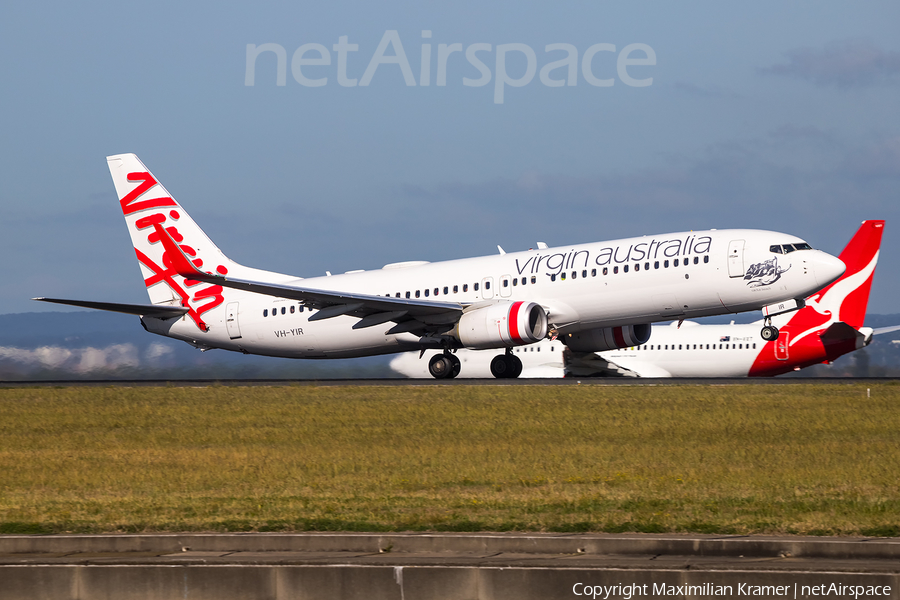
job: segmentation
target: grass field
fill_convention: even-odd
[[[797,385],[698,386],[332,387],[78,388],[0,389],[0,533],[111,532],[159,531],[444,530],[610,531],[899,535],[900,519],[900,386],[889,384]]]

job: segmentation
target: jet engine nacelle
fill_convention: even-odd
[[[575,352],[597,352],[640,345],[645,343],[650,339],[651,331],[651,324],[640,324],[631,326],[623,326],[608,328],[600,328],[582,331],[563,336],[562,340],[568,348]]]
[[[546,337],[548,330],[547,315],[541,306],[532,302],[517,301],[500,303],[477,309],[464,313],[457,324],[455,333],[464,346],[473,349],[483,349],[498,348],[535,343]]]

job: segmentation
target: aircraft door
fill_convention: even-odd
[[[775,347],[775,356],[777,360],[784,361],[788,360],[789,356],[789,332],[785,331],[781,331],[778,338],[774,341]]]
[[[507,275],[503,275],[500,279],[500,285],[499,292],[501,297],[510,297],[512,292],[511,281],[511,276]]]
[[[745,272],[743,260],[744,240],[734,240],[729,243],[728,252],[728,269],[729,277],[743,277]]]
[[[238,318],[238,314],[239,302],[231,302],[226,305],[226,329],[229,335],[230,339],[238,339],[242,337],[239,327]]]
[[[493,298],[494,294],[493,287],[493,278],[487,277],[482,280],[481,289],[482,287],[482,299],[489,299]]]

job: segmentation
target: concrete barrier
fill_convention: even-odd
[[[37,536],[0,536],[0,600],[190,599],[201,600],[385,599],[506,600],[555,599],[629,600],[647,597],[858,598],[900,598],[900,540],[874,539],[611,535],[495,534],[163,534],[157,535]]]

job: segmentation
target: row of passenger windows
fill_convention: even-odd
[[[432,289],[416,290],[413,292],[405,291],[405,299],[413,298],[428,297],[433,293],[433,297],[438,297],[442,290],[444,295],[449,295],[452,289],[453,294],[459,293],[460,289],[459,285],[452,286],[437,287]],[[522,277],[520,278],[514,278],[511,280],[507,278],[502,279],[501,284],[504,288],[509,287],[511,282],[511,286],[526,285],[529,283],[529,277]],[[491,290],[491,281],[487,279],[484,283],[484,290]],[[480,291],[480,284],[476,282],[472,286],[472,290],[476,292]],[[461,287],[463,293],[469,292],[469,285],[464,283]],[[537,284],[537,276],[530,276],[530,283]],[[401,293],[396,291],[395,298],[401,298]],[[385,297],[392,297],[389,292]]]
[[[673,267],[688,266],[690,263],[690,258],[680,259],[677,258],[671,261]],[[653,269],[666,268],[670,268],[670,260],[653,261]],[[633,265],[626,264],[622,266],[622,273],[628,273],[632,265],[635,272],[639,272],[642,268],[641,262]],[[651,265],[650,261],[643,263],[643,270],[651,270]],[[621,271],[619,265],[612,267],[612,274],[617,274]],[[598,269],[590,269],[590,277],[596,277],[598,273]],[[607,276],[610,272],[609,267],[602,268],[602,275]],[[584,278],[588,277],[588,269],[581,270],[581,276]],[[571,271],[571,279],[577,279],[578,275],[578,271]],[[560,280],[565,281],[568,275],[564,272],[559,275]],[[698,256],[693,257],[693,264],[697,265],[700,261]],[[703,263],[709,263],[709,255],[703,257]],[[556,281],[557,275],[553,274],[549,277],[551,281]]]
[[[451,288],[447,286],[441,287],[436,287],[431,290],[425,289],[423,294],[421,290],[405,292],[405,298],[412,298],[429,297],[432,292],[435,297],[439,296],[442,290],[444,295],[449,295]],[[505,288],[537,283],[537,276],[526,277],[502,278],[501,285]],[[653,269],[665,268],[674,267],[690,265],[690,258],[679,259],[677,258],[673,260],[653,261]],[[581,278],[598,276],[598,269],[594,268],[589,271],[585,269],[581,271]],[[559,274],[550,274],[550,281],[557,281],[557,276],[564,282],[567,278],[567,273],[563,272]],[[609,267],[603,267],[601,272],[604,276],[609,275],[610,271]],[[629,273],[630,265],[626,264],[622,266],[622,273]],[[651,262],[646,262],[642,265],[644,270],[651,270]],[[575,269],[571,274],[571,279],[578,279],[579,272]],[[641,264],[636,262],[633,266],[635,272],[640,272]],[[454,285],[451,293],[458,294],[460,286]],[[612,274],[618,274],[620,267],[615,265],[612,269]],[[487,291],[491,288],[491,281],[485,281],[484,286]],[[469,288],[468,284],[462,284],[462,291],[467,293]],[[479,283],[473,283],[473,291],[479,291]],[[695,256],[692,264],[700,264],[700,258]],[[703,264],[709,263],[709,256],[703,256]],[[401,299],[401,293],[397,291],[394,296]],[[389,292],[385,297],[392,297]]]
[[[675,344],[654,344],[632,347],[628,350],[638,351],[655,350],[688,350],[733,349],[756,349],[757,343],[737,344],[719,343],[717,348],[717,344],[685,344],[678,344],[677,349]]]
[[[290,314],[295,314],[295,312],[304,312],[305,309],[303,305],[292,305],[288,307],[286,306],[280,306],[280,314],[284,315],[289,313]],[[271,315],[274,316],[278,315],[279,311],[279,307],[273,307],[271,310]],[[263,309],[263,317],[269,317],[269,309]],[[314,312],[312,308],[306,308],[310,313]]]

